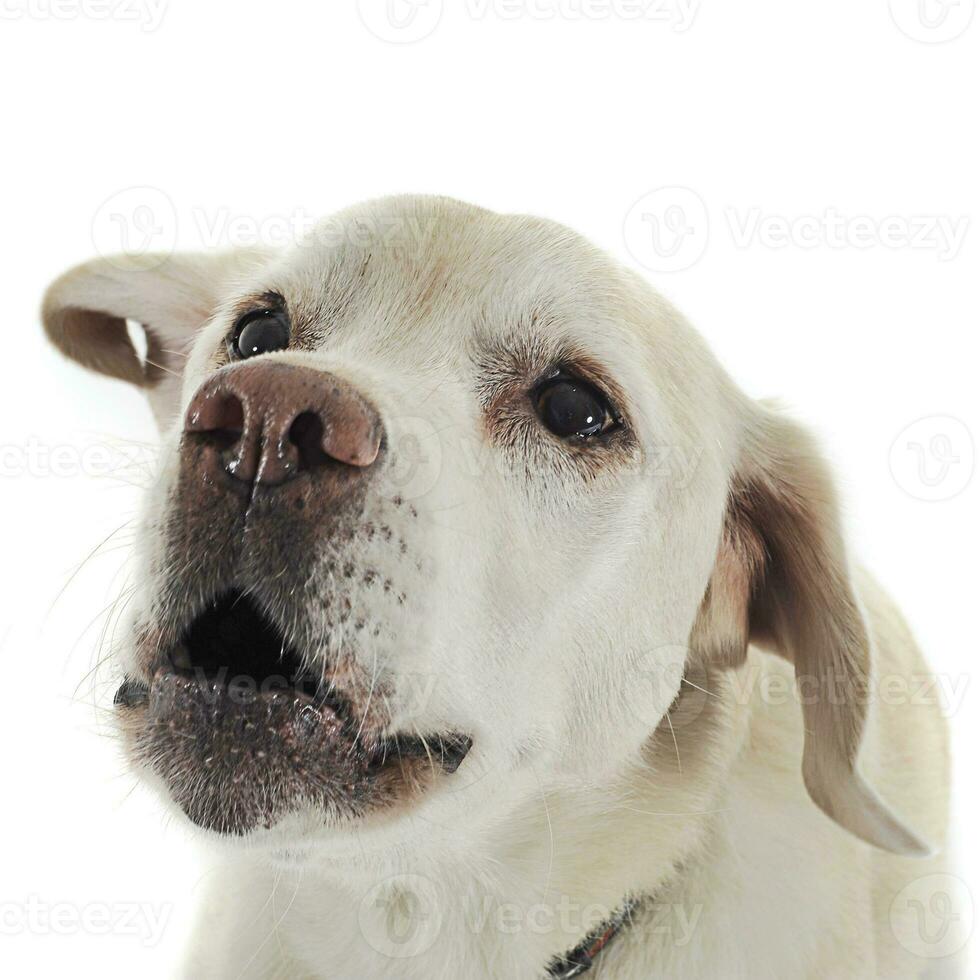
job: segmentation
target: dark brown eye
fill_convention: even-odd
[[[232,346],[235,354],[240,358],[244,359],[275,351],[282,350],[288,347],[290,336],[289,324],[284,313],[277,310],[256,310],[245,314],[236,324]]]
[[[547,429],[560,438],[578,438],[585,439],[596,435],[610,428],[616,421],[615,414],[604,397],[591,386],[579,380],[566,377],[560,377],[547,382],[538,388],[534,396],[537,413]]]

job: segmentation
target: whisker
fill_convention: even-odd
[[[686,683],[691,687],[711,697],[720,698],[720,695],[710,691],[692,682],[685,677],[681,677],[681,683]]]
[[[101,548],[117,534],[134,522],[132,518],[113,530],[92,549],[75,569],[61,588],[49,606],[45,618],[49,617],[60,599],[88,562],[98,554]]]
[[[669,712],[665,716],[672,738],[675,750],[679,774],[683,773],[681,759],[679,748]]]
[[[150,358],[146,358],[145,363],[150,365],[171,375],[176,378],[180,379],[183,377],[180,373],[173,370],[164,365],[154,361]]]
[[[549,863],[545,886],[542,895],[545,901],[550,891],[556,850],[553,826],[549,807],[535,767],[531,765],[531,770],[536,782],[546,818],[549,837]]]

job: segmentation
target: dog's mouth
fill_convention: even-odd
[[[171,795],[195,823],[219,832],[238,834],[273,825],[289,812],[313,806],[332,819],[352,819],[412,798],[438,779],[455,772],[472,746],[470,737],[457,733],[426,735],[390,734],[369,717],[370,698],[359,708],[357,696],[346,691],[289,640],[284,629],[245,592],[234,590],[223,595],[191,619],[178,642],[159,655],[148,683],[127,677],[114,696],[134,757],[162,777]]]

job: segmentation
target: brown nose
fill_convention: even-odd
[[[195,440],[204,441],[217,451],[222,466],[234,479],[250,484],[277,486],[300,475],[339,465],[364,469],[374,463],[380,450],[382,428],[378,413],[352,386],[327,372],[265,359],[221,370],[199,388],[187,409],[184,431]]]

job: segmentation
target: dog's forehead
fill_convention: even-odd
[[[401,356],[414,353],[428,360],[470,356],[478,346],[499,343],[572,345],[602,357],[604,346],[612,354],[632,342],[624,315],[626,282],[617,266],[591,244],[564,227],[539,218],[498,214],[443,198],[396,198],[361,206],[328,219],[278,263],[267,285],[286,298],[295,327],[315,343],[340,343]]]

